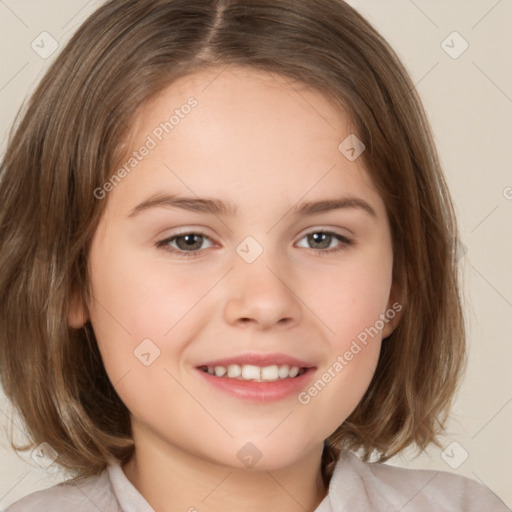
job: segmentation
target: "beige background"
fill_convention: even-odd
[[[459,216],[463,257],[460,261],[461,273],[464,277],[470,350],[469,368],[457,398],[446,434],[442,439],[444,451],[434,447],[412,461],[410,452],[391,459],[392,464],[449,471],[467,476],[484,483],[512,508],[512,373],[509,368],[512,361],[512,274],[510,270],[512,259],[512,159],[510,151],[512,143],[512,70],[510,66],[512,43],[512,2],[508,0],[455,0],[447,1],[401,0],[351,0],[352,4],[384,35],[399,54],[414,80],[429,114],[442,160]],[[0,5],[0,42],[2,50],[0,78],[0,104],[1,108],[0,143],[4,151],[8,128],[22,102],[57,53],[44,59],[31,48],[32,41],[39,41],[41,32],[48,32],[62,46],[79,25],[101,2],[81,0],[62,0],[47,2],[32,0],[1,0]],[[0,393],[0,510],[26,494],[55,484],[64,477],[53,465],[44,471],[31,459],[29,453],[18,456],[9,447],[4,429],[9,423],[17,432],[22,431],[21,423],[13,417],[5,397]],[[458,58],[452,58],[443,48],[455,55],[463,48],[464,40],[470,45]],[[462,37],[451,35],[455,30]]]

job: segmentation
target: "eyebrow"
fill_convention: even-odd
[[[234,216],[239,212],[238,208],[235,204],[212,198],[189,197],[165,194],[159,194],[150,197],[139,204],[129,213],[128,218],[133,217],[147,210],[159,207],[170,207],[179,208],[193,212],[208,213],[220,216]],[[290,211],[291,215],[302,216],[306,216],[341,209],[358,209],[377,219],[377,214],[374,208],[366,201],[361,198],[353,196],[345,196],[345,197],[298,203]]]

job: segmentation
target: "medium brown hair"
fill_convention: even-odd
[[[108,180],[120,160],[120,147],[130,132],[130,124],[145,102],[177,78],[213,66],[237,65],[279,74],[319,90],[348,113],[358,137],[367,146],[361,157],[386,205],[392,233],[393,253],[393,277],[403,309],[402,319],[382,345],[379,363],[368,389],[348,419],[326,440],[322,463],[325,481],[329,480],[340,449],[362,450],[363,461],[376,452],[381,462],[414,443],[422,450],[441,433],[466,360],[464,326],[457,270],[457,223],[425,113],[413,84],[392,48],[360,14],[340,0],[111,0],[91,15],[75,34],[42,79],[12,131],[1,169],[0,258],[0,371],[5,392],[25,421],[33,446],[46,441],[59,453],[58,463],[83,477],[101,472],[112,458],[126,462],[134,451],[128,411],[107,377],[89,321],[82,329],[71,329],[66,321],[71,301],[77,297],[91,305],[92,295],[87,268],[88,246],[107,201],[98,200],[92,192]]]

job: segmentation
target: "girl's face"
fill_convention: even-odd
[[[385,208],[357,154],[361,148],[352,137],[347,118],[319,93],[277,75],[230,67],[223,70],[212,69],[179,79],[144,107],[135,124],[124,171],[95,194],[108,204],[92,242],[89,261],[94,299],[88,313],[74,309],[68,317],[72,326],[85,314],[90,318],[109,378],[131,413],[135,441],[236,468],[275,469],[289,465],[321,448],[323,441],[350,415],[368,388],[376,367],[382,340],[392,329],[388,314],[392,305],[392,255],[391,235]],[[306,369],[293,379],[286,370],[286,364]],[[249,379],[268,378],[270,382],[239,380],[236,363]],[[203,366],[217,367],[218,374],[229,371],[230,377],[207,374]]]

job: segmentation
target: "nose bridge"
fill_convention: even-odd
[[[266,248],[254,238],[249,236],[240,243],[236,249],[237,254],[233,271],[230,277],[230,284],[225,305],[225,314],[227,322],[232,323],[253,321],[263,327],[268,327],[279,322],[291,324],[299,321],[301,312],[300,303],[293,292],[285,259],[277,251]]]

